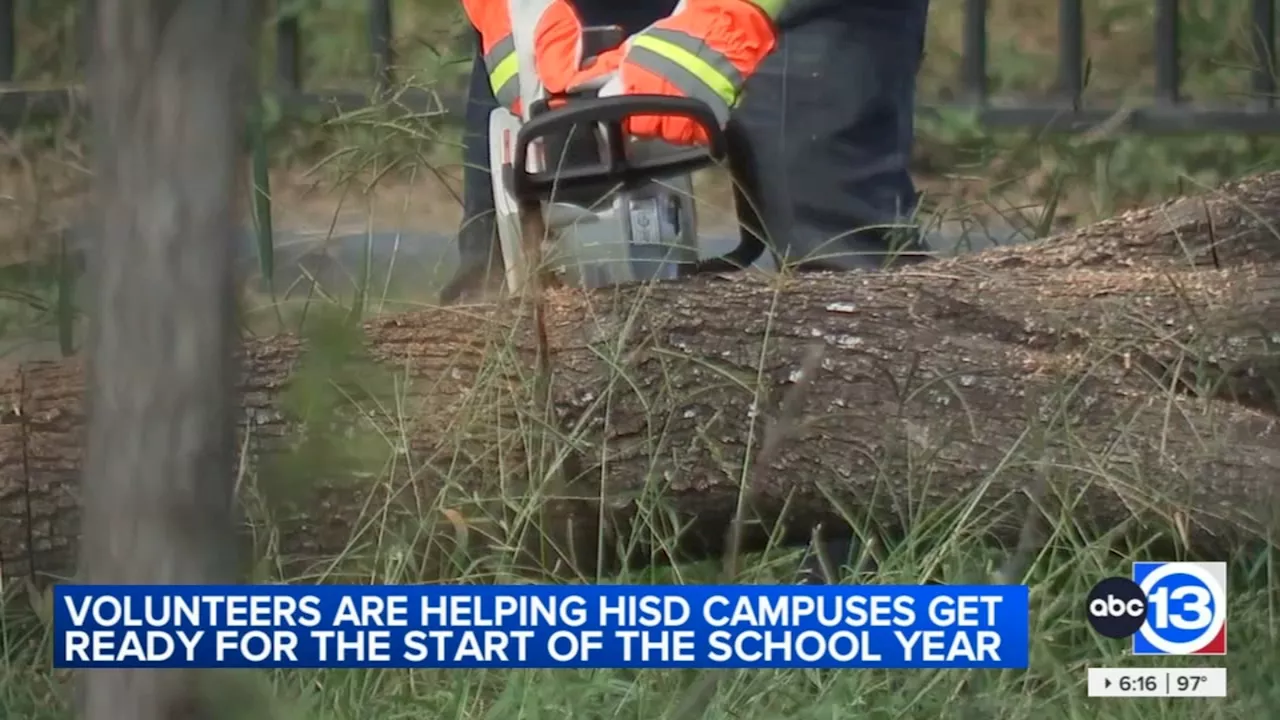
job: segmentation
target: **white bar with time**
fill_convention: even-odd
[[[1226,668],[1088,668],[1088,697],[1181,697],[1210,698],[1227,696]]]

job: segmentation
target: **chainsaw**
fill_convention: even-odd
[[[532,57],[521,56],[522,117],[501,106],[490,114],[489,138],[496,221],[508,292],[519,293],[534,272],[545,273],[560,284],[591,289],[642,281],[677,279],[701,272],[730,270],[749,266],[763,253],[763,242],[744,233],[737,249],[720,258],[699,260],[692,173],[727,159],[729,142],[711,108],[700,100],[662,95],[629,95],[596,97],[593,90],[555,98],[546,97],[534,73],[526,71]],[[673,116],[689,118],[705,129],[709,142],[703,147],[682,147],[655,140],[637,140],[624,131],[626,119],[638,116]],[[585,28],[583,61],[623,43],[623,28],[611,26]]]

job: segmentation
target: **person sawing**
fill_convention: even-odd
[[[467,137],[464,155],[464,218],[459,234],[460,267],[440,298],[450,304],[500,281],[503,271],[496,241],[487,137],[489,113],[500,104],[519,112],[518,62],[514,53],[513,28],[532,29],[537,76],[550,94],[590,86],[600,95],[659,94],[693,97],[714,107],[725,124],[731,141],[730,163],[744,236],[761,237],[779,259],[801,270],[877,269],[891,262],[922,258],[927,248],[907,224],[916,207],[916,194],[907,166],[912,145],[915,80],[923,48],[928,0],[506,0],[464,0],[463,5],[479,37],[466,114]],[[628,129],[633,135],[681,144],[699,143],[705,135],[694,122],[672,116],[633,119]],[[582,65],[583,27],[621,25],[628,38],[623,46]]]
[[[533,50],[524,53],[546,95],[551,97],[589,90],[601,97],[620,95],[667,95],[697,99],[711,108],[730,139],[729,160],[743,233],[762,238],[778,259],[802,270],[877,269],[892,261],[926,257],[917,232],[903,225],[915,209],[916,195],[907,168],[913,134],[914,86],[922,51],[928,0],[575,0],[463,0],[479,39],[467,113],[463,227],[459,237],[460,268],[440,300],[452,303],[502,278],[500,253],[496,252],[488,134],[490,112],[500,105],[521,114],[520,45]],[[684,145],[706,143],[704,127],[689,118],[659,115],[629,118],[624,129],[631,137]],[[801,582],[827,582],[858,548],[845,533],[817,541],[802,571]],[[625,43],[584,61],[584,27],[622,26]]]

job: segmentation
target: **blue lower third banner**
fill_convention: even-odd
[[[54,588],[56,668],[941,668],[1026,668],[1029,654],[1029,602],[1027,586],[455,586],[62,586]]]

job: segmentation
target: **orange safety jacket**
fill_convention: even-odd
[[[533,41],[532,55],[538,77],[548,94],[559,94],[602,73],[620,73],[623,92],[630,94],[672,94],[696,98],[709,104],[723,123],[739,100],[742,85],[776,44],[775,20],[788,0],[682,0],[672,14],[630,38],[624,47],[601,56],[591,68],[581,69],[581,24],[570,0],[462,0],[467,15],[481,35],[483,59],[496,100],[519,114],[520,110],[519,66],[514,29],[523,29]]]

